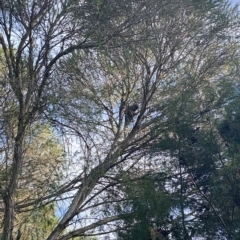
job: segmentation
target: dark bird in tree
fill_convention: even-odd
[[[136,111],[137,111],[139,107],[135,102],[135,104],[128,106],[125,111],[125,126],[129,125],[129,123],[134,119],[132,118],[136,115]]]
[[[157,228],[157,232],[164,237],[167,237],[170,233],[170,231],[168,230],[163,229],[159,228],[158,230]]]

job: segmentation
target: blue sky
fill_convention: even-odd
[[[240,3],[240,0],[230,0],[230,2],[234,4],[239,3]]]

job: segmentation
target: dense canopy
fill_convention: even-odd
[[[240,239],[240,146],[239,41],[240,23],[238,8],[223,0],[80,0],[0,0],[0,205],[0,238],[4,240],[39,239],[53,240],[82,239],[92,240],[101,239],[139,240],[160,239]]]

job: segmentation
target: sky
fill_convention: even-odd
[[[240,0],[228,0],[233,4],[235,4],[240,3]]]

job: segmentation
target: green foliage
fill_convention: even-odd
[[[62,169],[64,162],[64,153],[60,145],[54,135],[49,125],[40,123],[38,124],[34,124],[28,132],[28,137],[25,142],[24,146],[25,152],[23,164],[23,170],[21,175],[18,180],[19,186],[15,200],[18,204],[23,205],[30,200],[31,204],[22,212],[18,212],[15,216],[16,227],[14,227],[13,233],[15,237],[20,236],[22,240],[26,240],[45,239],[55,226],[57,222],[55,203],[38,202],[37,199],[57,189],[62,178]],[[8,179],[8,169],[4,168],[4,164],[0,164],[1,172],[0,176],[2,184],[6,183]]]
[[[20,214],[17,218],[19,223],[19,228],[18,226],[17,234],[20,234],[20,239],[25,240],[27,240],[46,239],[49,234],[57,223],[58,220],[55,214],[56,208],[55,210],[54,204],[49,204],[44,206],[36,207],[34,210],[27,213]]]
[[[4,240],[21,239],[55,239],[66,239],[76,236],[82,240],[81,235],[109,232],[118,225],[118,239],[193,239],[199,237],[210,239],[239,239],[239,210],[240,200],[239,177],[240,111],[236,88],[239,74],[238,59],[239,43],[234,32],[239,32],[239,15],[225,0],[150,0],[85,0],[79,1],[71,0],[15,1],[7,0],[0,4],[1,31],[0,40],[0,59],[3,63],[0,67],[0,109],[2,113],[0,117],[0,156],[1,204],[4,209],[2,216]],[[55,131],[60,131],[66,141],[68,176],[63,179],[63,170],[65,155],[55,135]],[[62,218],[58,222],[55,216],[55,200],[65,204]],[[132,115],[130,125],[127,114],[134,103],[139,107]]]
[[[225,112],[226,110],[226,113],[224,117],[224,120],[219,123],[218,129],[221,136],[225,142],[231,145],[233,144],[238,145],[240,144],[240,101],[238,96],[237,98],[230,102],[227,106]]]
[[[153,177],[148,178],[148,177],[142,179],[135,182],[130,180],[126,181],[126,197],[130,200],[125,203],[122,207],[123,211],[130,213],[129,217],[124,218],[124,223],[127,227],[122,230],[119,230],[119,239],[143,239],[141,240],[147,239],[151,236],[151,232],[155,229],[162,228],[166,227],[166,221],[168,217],[174,202],[174,200],[164,189],[161,182],[159,181],[159,177],[164,177],[159,175],[152,178]]]
[[[136,214],[129,215],[129,219],[124,220],[124,230],[118,232],[120,239],[148,239],[151,234],[151,229],[154,230],[156,239],[164,239],[164,235],[159,235],[159,231],[165,230],[174,239],[189,239],[200,237],[207,239],[239,239],[240,203],[239,187],[240,151],[239,139],[240,131],[240,113],[238,91],[234,90],[234,84],[225,83],[225,79],[221,78],[217,85],[210,85],[210,90],[203,86],[201,93],[204,97],[204,103],[207,107],[202,110],[199,106],[200,101],[196,101],[197,95],[194,88],[170,100],[167,115],[168,128],[162,129],[152,129],[153,135],[158,131],[161,135],[160,141],[154,143],[150,152],[151,158],[161,157],[166,166],[161,165],[161,171],[165,171],[168,177],[159,178],[160,192],[156,192],[155,179],[140,180],[138,188],[129,182],[128,187],[133,190],[128,195],[131,204],[125,206],[125,210]],[[165,205],[165,201],[171,203],[170,205]],[[130,189],[126,188],[127,194]],[[169,191],[167,195],[165,190]],[[165,211],[161,211],[162,207]]]

